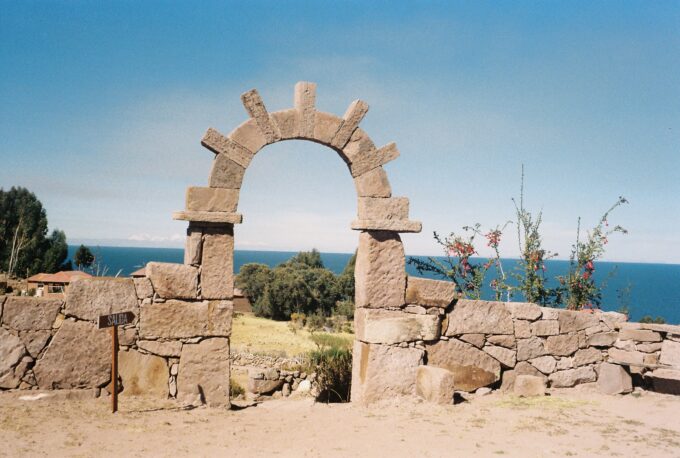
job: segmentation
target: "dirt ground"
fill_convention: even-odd
[[[313,457],[346,456],[415,457],[464,456],[632,456],[641,457],[680,456],[680,397],[645,392],[626,396],[606,396],[584,389],[555,392],[541,399],[523,399],[496,393],[451,406],[437,406],[413,400],[396,400],[367,408],[346,404],[324,405],[305,399],[281,399],[235,410],[199,408],[191,410],[175,408],[173,402],[121,397],[119,414],[110,414],[108,399],[68,395],[64,392],[37,400],[21,400],[20,396],[35,396],[38,391],[0,393],[0,456],[239,456],[292,456]]]

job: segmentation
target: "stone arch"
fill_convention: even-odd
[[[448,286],[443,294],[451,297],[442,302],[439,282],[407,278],[405,271],[405,255],[399,232],[421,232],[421,222],[408,220],[409,202],[406,197],[394,197],[383,165],[400,155],[394,142],[378,148],[359,125],[368,110],[368,105],[359,99],[351,103],[342,118],[316,110],[316,83],[300,82],[295,85],[294,108],[269,113],[257,91],[253,89],[240,96],[249,118],[226,136],[210,127],[200,143],[215,154],[207,187],[188,187],[185,210],[172,214],[175,219],[189,221],[184,263],[198,272],[197,300],[229,303],[233,298],[233,275],[234,225],[242,222],[242,215],[236,212],[244,173],[255,155],[266,145],[292,139],[312,141],[334,149],[345,163],[354,181],[358,200],[357,219],[351,222],[351,229],[360,231],[358,254],[355,272],[355,330],[352,400],[366,403],[397,394],[412,394],[416,367],[424,362],[424,349],[415,347],[417,342],[438,339],[441,329],[441,302],[451,303],[453,292]],[[230,329],[231,314],[219,314],[208,324],[208,328]],[[434,307],[435,313],[423,314],[407,310],[408,303]]]

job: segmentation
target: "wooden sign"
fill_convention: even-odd
[[[101,329],[110,327],[115,326],[119,326],[129,324],[133,322],[135,317],[133,312],[127,311],[129,312],[124,312],[105,315],[99,317],[98,328]]]
[[[123,312],[100,316],[98,322],[98,328],[101,329],[111,327],[112,345],[112,366],[111,370],[112,390],[112,412],[115,413],[118,409],[118,353],[119,349],[118,338],[118,326],[132,323],[136,317],[133,312],[127,311],[129,312]]]

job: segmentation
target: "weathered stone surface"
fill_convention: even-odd
[[[535,320],[541,317],[542,315],[541,307],[535,304],[531,303],[510,302],[506,302],[505,304],[514,319],[530,320],[531,321]]]
[[[242,184],[243,179],[245,172],[245,168],[232,160],[226,154],[218,154],[215,158],[212,165],[209,178],[209,187],[235,189],[240,189]]]
[[[542,319],[545,320],[558,320],[559,315],[561,311],[561,309],[554,308],[550,307],[540,307],[542,312]]]
[[[626,322],[628,318],[625,314],[617,312],[600,312],[598,314],[599,318],[605,327],[606,326],[609,330],[614,330],[620,325]]]
[[[203,402],[209,406],[229,406],[230,369],[229,346],[229,340],[225,338],[208,338],[196,344],[184,344],[180,359],[179,373],[177,377],[178,399],[190,401],[197,390],[201,395]]]
[[[339,149],[343,149],[367,112],[369,107],[366,102],[359,100],[354,100],[347,109],[343,117],[343,121],[331,142],[331,145]]]
[[[180,211],[178,212],[173,212],[171,217],[175,220],[188,221],[193,222],[198,224],[203,223],[238,224],[242,223],[243,217],[240,213],[224,212],[191,211]]]
[[[153,354],[168,357],[180,357],[182,346],[182,341],[169,341],[139,340],[137,345],[140,349]]]
[[[478,348],[482,348],[485,343],[485,334],[464,334],[456,338],[471,344]]]
[[[448,370],[442,368],[431,366],[419,366],[416,373],[416,395],[421,397],[426,400],[433,403],[446,405],[452,403],[455,389],[455,385],[454,374]]]
[[[81,321],[65,320],[55,335],[42,358],[38,360],[33,370],[40,389],[96,388],[108,383],[110,379],[111,347],[111,338],[109,332],[98,330],[95,324]]]
[[[314,114],[312,111],[312,122],[311,126],[312,130],[311,134],[307,135],[302,135],[300,131],[301,127],[299,113],[294,109],[288,109],[275,112],[270,114],[272,119],[278,127],[281,139],[308,138],[313,139],[313,118]]]
[[[515,337],[519,339],[522,338],[528,338],[532,337],[531,322],[524,320],[514,320]]]
[[[222,154],[242,167],[247,168],[254,156],[254,153],[231,139],[223,135],[215,129],[209,128],[201,141],[202,145],[216,154]]]
[[[547,356],[543,356],[529,360],[529,363],[541,372],[546,375],[554,372],[557,366],[557,362],[555,358],[551,356],[545,355]]]
[[[124,389],[122,394],[135,396],[140,395],[151,396],[164,399],[168,397],[168,381],[169,373],[166,361],[161,357],[144,354],[134,350],[119,352],[119,374],[121,378]]]
[[[578,384],[592,382],[596,381],[597,376],[594,370],[591,366],[583,366],[578,368],[555,372],[549,375],[551,387],[559,388],[564,387],[571,387]]]
[[[444,308],[448,307],[457,295],[454,282],[443,281],[407,276],[406,303],[411,304],[416,304],[428,307],[437,307]]]
[[[388,232],[373,231],[360,233],[358,251],[355,269],[356,307],[382,308],[393,307],[397,308],[403,306],[406,286],[405,261],[404,249],[398,234]]]
[[[377,167],[354,178],[354,182],[357,194],[360,197],[376,197],[389,198],[392,194],[390,184],[386,173],[382,167]]]
[[[532,334],[536,336],[553,336],[559,334],[559,322],[556,320],[540,320],[532,323]]]
[[[140,310],[140,319],[139,334],[141,339],[172,338],[184,338],[212,336],[228,337],[231,332],[232,314],[233,306],[230,301],[215,301],[187,302],[175,300],[169,300],[164,303],[156,303],[142,306]]]
[[[559,356],[568,356],[579,350],[579,341],[577,335],[563,335],[551,336],[546,339],[545,348],[546,353]]]
[[[644,354],[640,352],[634,351],[628,351],[622,350],[615,348],[608,349],[609,361],[619,364],[637,365],[639,366],[643,364],[643,360]]]
[[[636,350],[636,346],[634,341],[630,340],[623,340],[617,339],[614,343],[614,347],[618,348],[619,349],[629,351],[634,351]]]
[[[483,349],[486,353],[490,355],[500,362],[504,366],[510,368],[514,367],[516,363],[516,351],[506,348],[498,346],[492,345],[486,345]]]
[[[408,219],[409,207],[409,199],[404,197],[376,198],[372,197],[358,197],[358,219],[373,220],[390,220],[395,219],[400,220],[404,220]]]
[[[153,297],[153,288],[149,279],[145,277],[141,278],[133,278],[136,293],[138,299],[142,300],[144,299]]]
[[[572,357],[562,357],[557,360],[557,364],[556,369],[558,370],[562,370],[569,369],[574,367],[574,363],[573,362],[574,358]]]
[[[200,277],[201,293],[202,297],[208,299],[231,299],[233,295],[233,256],[234,248],[233,225],[226,225],[222,227],[211,227],[205,229],[204,234],[201,273]]]
[[[602,351],[598,349],[594,348],[587,348],[583,349],[580,349],[575,353],[573,362],[574,366],[581,366],[598,362],[602,361],[603,359]]]
[[[604,325],[601,324],[596,326],[590,327],[585,329],[585,334],[588,338],[589,337],[595,334],[608,331],[608,327]]]
[[[655,366],[658,364],[659,360],[659,355],[655,353],[653,354],[645,354],[643,357],[643,364],[647,366]]]
[[[546,391],[546,382],[544,378],[530,375],[517,375],[514,384],[513,390],[514,394],[520,397],[525,397],[544,396]]]
[[[602,393],[612,395],[617,394],[628,393],[633,390],[631,377],[623,367],[619,365],[606,363],[602,363],[599,367],[599,373],[597,381],[598,390]]]
[[[395,143],[390,143],[369,154],[361,154],[354,158],[350,166],[350,171],[353,177],[359,176],[375,168],[383,165],[397,158],[400,154]]]
[[[284,381],[279,379],[273,380],[259,379],[255,379],[249,378],[247,388],[249,392],[256,394],[269,394],[279,389],[283,385]]]
[[[624,340],[633,340],[639,342],[660,342],[662,339],[660,334],[656,332],[649,330],[622,329],[619,335],[619,339]]]
[[[352,230],[369,231],[385,231],[405,233],[419,233],[422,229],[422,223],[417,221],[403,220],[353,220],[350,226]]]
[[[514,385],[517,375],[532,375],[543,379],[547,382],[547,377],[526,361],[518,362],[513,370],[504,371],[500,390],[503,392],[512,392],[514,388]]]
[[[680,370],[676,370],[660,368],[645,374],[645,378],[652,382],[653,391],[669,394],[680,395]]]
[[[413,395],[415,391],[416,373],[418,367],[423,363],[424,351],[414,348],[401,348],[375,344],[367,344],[355,340],[353,352],[353,363],[351,397],[352,402],[365,405],[381,400],[390,399],[400,395]]]
[[[455,304],[453,310],[449,315],[449,324],[445,335],[450,336],[458,334],[473,333],[496,334],[513,334],[513,322],[509,310],[505,307],[504,303],[475,300],[460,299]]]
[[[42,331],[22,331],[19,336],[30,356],[36,359],[45,347],[51,336],[51,332],[47,329]]]
[[[259,94],[255,88],[242,94],[241,99],[247,112],[256,122],[260,131],[268,143],[272,143],[278,141],[281,137],[277,126],[271,119],[265,106]]]
[[[66,299],[65,314],[76,317],[83,320],[96,321],[100,315],[127,311],[131,311],[138,317],[137,296],[133,280],[129,278],[114,278],[94,277],[92,278],[79,278],[72,281],[67,290]]]
[[[493,335],[488,337],[487,342],[495,345],[499,345],[503,347],[512,349],[516,348],[516,340],[514,336],[510,335]]]
[[[404,342],[411,342],[419,340],[430,341],[438,339],[440,335],[440,326],[441,320],[438,316],[411,314],[398,311],[375,309],[355,309],[355,337],[363,342],[370,343],[394,344]]]
[[[580,311],[574,311],[560,310],[558,317],[560,333],[564,333],[573,332],[588,328],[599,324],[599,319],[597,315],[591,313]]]
[[[0,328],[0,388],[12,389],[18,387],[24,374],[15,370],[17,366],[26,354],[26,350],[22,342],[19,338],[3,328]]]
[[[680,342],[677,342],[669,340],[664,340],[662,344],[661,352],[660,357],[660,363],[674,367],[680,369]]]
[[[524,361],[532,359],[546,354],[546,351],[544,347],[544,343],[543,339],[534,337],[526,339],[517,339],[517,361]]]
[[[332,114],[317,111],[315,114],[314,129],[314,138],[320,143],[330,146],[332,140],[342,123],[342,119]]]
[[[47,299],[36,297],[20,297],[10,296],[6,301],[2,315],[2,324],[14,330],[50,330],[60,310],[63,303],[60,299]]]
[[[456,389],[471,392],[483,386],[487,386],[499,380],[501,366],[499,362],[484,352],[470,345],[455,339],[451,339],[447,341],[441,341],[427,346],[428,364],[447,369],[454,373]]]
[[[146,275],[150,280],[155,291],[161,298],[168,299],[194,299],[197,297],[198,277],[198,269],[192,266],[180,264],[153,262],[149,262],[146,266]]]
[[[589,346],[608,347],[614,344],[618,337],[618,332],[604,332],[602,333],[595,334],[589,337],[587,342]]]
[[[196,266],[196,267],[200,266],[202,257],[203,235],[203,229],[204,227],[196,223],[190,222],[187,231],[187,236],[185,241],[184,264]]]
[[[407,313],[410,313],[423,315],[429,313],[427,308],[417,305],[406,305],[402,310]],[[433,310],[434,309],[429,309],[429,310]]]
[[[650,353],[655,352],[661,350],[662,346],[662,342],[652,342],[654,343],[638,344],[636,346],[636,350],[641,351],[646,353]]]
[[[191,211],[231,212],[235,212],[237,208],[239,198],[240,190],[236,189],[208,187],[188,187],[186,193],[186,201],[185,206],[186,210]]]
[[[311,82],[298,82],[295,86],[294,105],[299,117],[300,131],[301,136],[307,138],[313,138],[314,132],[316,91],[316,84]]]

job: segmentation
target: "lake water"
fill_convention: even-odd
[[[662,316],[670,323],[680,324],[680,265],[672,264],[618,263],[597,262],[595,275],[598,281],[606,279],[602,306],[603,310],[619,310],[624,304],[629,308],[631,320],[639,320],[643,315]],[[101,261],[102,265],[108,268],[107,275],[127,276],[150,261],[183,263],[183,249],[162,248],[97,247],[92,249]],[[237,273],[243,264],[254,262],[266,264],[273,267],[289,259],[296,252],[262,251],[236,250],[234,254],[234,269]],[[352,254],[336,253],[322,253],[321,256],[325,266],[336,274],[343,270]],[[547,271],[551,277],[565,274],[568,269],[568,261],[551,260],[546,262]],[[505,270],[509,272],[517,265],[517,260],[508,259],[503,261]],[[407,264],[406,269],[409,275],[420,276],[413,267]],[[72,257],[77,247],[69,245],[69,256]],[[487,287],[484,291],[486,298],[491,298],[491,290]],[[431,278],[437,278],[430,275],[422,275]]]

